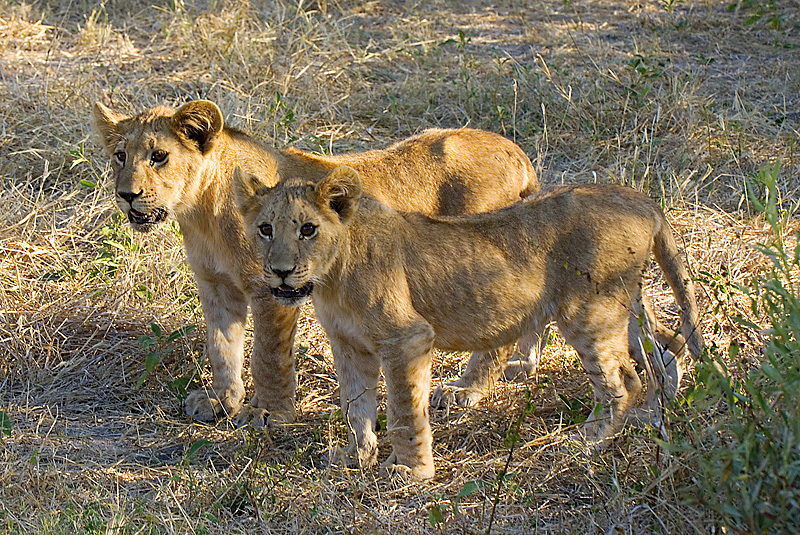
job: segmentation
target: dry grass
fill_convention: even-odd
[[[0,436],[0,525],[5,533],[384,533],[710,533],[720,527],[682,491],[694,475],[684,459],[657,448],[649,432],[627,431],[609,452],[587,459],[567,437],[576,414],[556,394],[575,404],[590,394],[588,383],[568,347],[552,343],[537,376],[522,384],[499,384],[490,399],[473,409],[433,415],[437,479],[409,487],[343,468],[336,460],[345,440],[330,352],[319,328],[307,311],[300,329],[299,423],[259,433],[187,421],[172,380],[204,381],[202,316],[174,225],[144,238],[132,235],[115,215],[105,161],[89,127],[89,104],[99,99],[127,112],[204,96],[219,103],[231,123],[282,146],[290,141],[309,150],[342,152],[381,146],[430,126],[472,126],[498,131],[516,140],[534,160],[545,183],[607,181],[630,184],[663,200],[701,284],[706,340],[724,349],[734,339],[744,347],[734,367],[741,370],[759,354],[759,338],[731,321],[732,314],[749,314],[747,301],[733,289],[766,265],[749,245],[766,235],[762,221],[752,215],[745,191],[749,177],[766,162],[782,162],[781,193],[795,199],[800,188],[800,37],[799,2],[781,1],[753,24],[746,23],[752,6],[769,8],[769,2],[745,2],[732,12],[719,0],[680,3],[586,0],[419,2],[371,1],[170,2],[161,5],[135,0],[18,3],[0,0],[0,387],[0,408],[10,420],[10,436]],[[146,353],[137,342],[154,321],[168,332],[189,324],[198,325],[137,389]],[[535,405],[512,452],[503,438],[526,404],[526,390]],[[439,355],[434,372],[439,379],[455,377],[464,363],[464,355]],[[669,314],[673,303],[655,271],[648,291]],[[780,29],[769,26],[774,16],[782,16]]]

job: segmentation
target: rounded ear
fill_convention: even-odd
[[[233,183],[237,208],[243,216],[256,212],[260,209],[259,198],[270,189],[262,183],[258,177],[244,173],[238,166],[234,168],[233,177]]]
[[[187,140],[196,143],[199,151],[204,154],[211,150],[223,128],[224,122],[221,110],[215,103],[207,100],[198,100],[190,102],[178,108],[172,118],[172,123],[177,134]]]
[[[363,191],[359,175],[354,169],[346,166],[338,166],[316,186],[315,190],[321,203],[329,205],[339,216],[340,220],[344,222],[350,218],[355,212]]]
[[[119,142],[121,134],[117,124],[130,117],[114,111],[104,105],[100,101],[94,103],[93,112],[95,130],[100,134],[103,145],[106,151],[111,154]]]

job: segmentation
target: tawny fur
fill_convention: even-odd
[[[111,159],[117,204],[137,230],[149,231],[170,216],[176,218],[182,230],[187,259],[196,278],[207,329],[207,352],[214,376],[211,389],[190,392],[185,409],[191,417],[206,421],[239,413],[238,422],[263,423],[268,410],[274,418],[293,419],[296,381],[292,350],[298,309],[280,306],[263,290],[262,269],[247,241],[240,213],[236,212],[231,181],[235,166],[259,176],[269,185],[274,185],[279,177],[301,176],[312,181],[320,180],[334,168],[345,163],[360,171],[367,192],[399,209],[445,214],[484,211],[509,204],[539,188],[536,174],[527,156],[512,142],[496,134],[469,129],[429,130],[385,149],[344,156],[317,156],[293,149],[273,150],[238,131],[226,128],[219,108],[211,101],[189,102],[178,109],[155,107],[131,118],[97,103],[94,108],[95,126]],[[254,346],[251,362],[254,393],[249,409],[240,412],[246,395],[242,379],[243,347],[248,304],[253,314]]]
[[[432,348],[489,352],[539,334],[547,323],[554,320],[561,334],[577,351],[593,385],[599,406],[582,430],[587,441],[601,446],[620,429],[627,411],[636,401],[643,386],[631,363],[628,340],[632,303],[639,303],[643,271],[653,253],[682,310],[682,330],[692,356],[698,356],[702,345],[693,287],[663,213],[653,201],[632,189],[610,185],[569,186],[532,196],[509,207],[484,214],[443,219],[398,212],[369,197],[363,196],[358,174],[348,167],[339,167],[320,183],[301,179],[286,180],[269,189],[258,178],[237,173],[237,198],[272,292],[286,305],[301,305],[311,287],[317,317],[331,339],[341,391],[342,412],[348,424],[353,452],[363,466],[377,460],[376,391],[381,368],[386,378],[388,430],[393,450],[388,464],[417,478],[433,477],[432,434],[428,417]]]

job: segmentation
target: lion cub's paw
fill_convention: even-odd
[[[599,453],[605,449],[611,442],[611,438],[599,438],[585,432],[585,430],[580,430],[572,433],[569,437],[573,442],[580,446],[584,454],[592,456]]]
[[[669,436],[668,431],[665,425],[664,415],[664,411],[659,408],[641,408],[637,407],[628,411],[625,416],[625,425],[641,429],[652,429],[656,431],[662,440],[669,441]]]
[[[364,438],[364,444],[360,444],[357,448],[350,448],[350,457],[352,466],[355,468],[367,469],[372,467],[377,464],[378,456],[378,447],[377,436],[374,435]]]
[[[468,407],[477,404],[484,396],[484,392],[480,390],[460,387],[450,382],[450,384],[440,385],[435,388],[431,397],[431,406],[435,408],[445,409],[453,406]]]
[[[186,414],[193,419],[205,422],[211,422],[221,418],[230,417],[234,416],[240,411],[242,404],[241,396],[235,398],[232,396],[228,396],[220,400],[212,389],[202,389],[191,391],[188,395],[185,401],[184,406]]]
[[[417,481],[421,481],[433,478],[435,473],[434,465],[430,464],[419,465],[414,467],[410,467],[403,464],[398,464],[396,455],[393,452],[386,461],[380,466],[379,476],[403,482]]]
[[[507,363],[503,373],[505,381],[523,381],[529,377],[534,370],[537,364],[528,357],[517,354],[514,358]]]
[[[638,407],[629,410],[625,416],[625,426],[632,426],[641,429],[651,427],[660,428],[662,421],[661,411],[654,408],[646,408]]]
[[[331,466],[345,466],[351,469],[368,470],[377,464],[377,446],[373,449],[369,451],[365,450],[357,454],[353,445],[346,448],[333,447],[328,454],[328,461]]]
[[[581,426],[578,431],[570,437],[577,442],[581,442],[586,446],[589,453],[598,453],[610,445],[613,441],[615,434],[611,425],[604,419],[593,419],[590,415],[590,419]]]
[[[261,429],[294,421],[296,415],[294,410],[278,411],[270,411],[266,409],[255,407],[251,404],[244,407],[237,415],[234,419],[234,423],[237,427],[241,427],[249,425],[256,429]]]

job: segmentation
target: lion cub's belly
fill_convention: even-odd
[[[535,265],[520,266],[509,263],[504,269],[494,271],[489,267],[483,270],[474,266],[469,270],[456,268],[443,270],[442,277],[426,276],[422,273],[411,275],[411,290],[414,309],[433,327],[435,334],[435,346],[440,349],[456,351],[488,351],[514,342],[529,332],[538,332],[549,319],[556,307],[554,300],[546,289],[541,272]],[[458,278],[453,273],[462,273]]]
[[[434,346],[440,349],[451,351],[488,351],[513,343],[528,334],[540,332],[552,315],[549,307],[543,306],[537,301],[527,299],[520,294],[513,302],[487,307],[472,305],[464,307],[456,314],[422,314],[434,329],[435,337]]]

